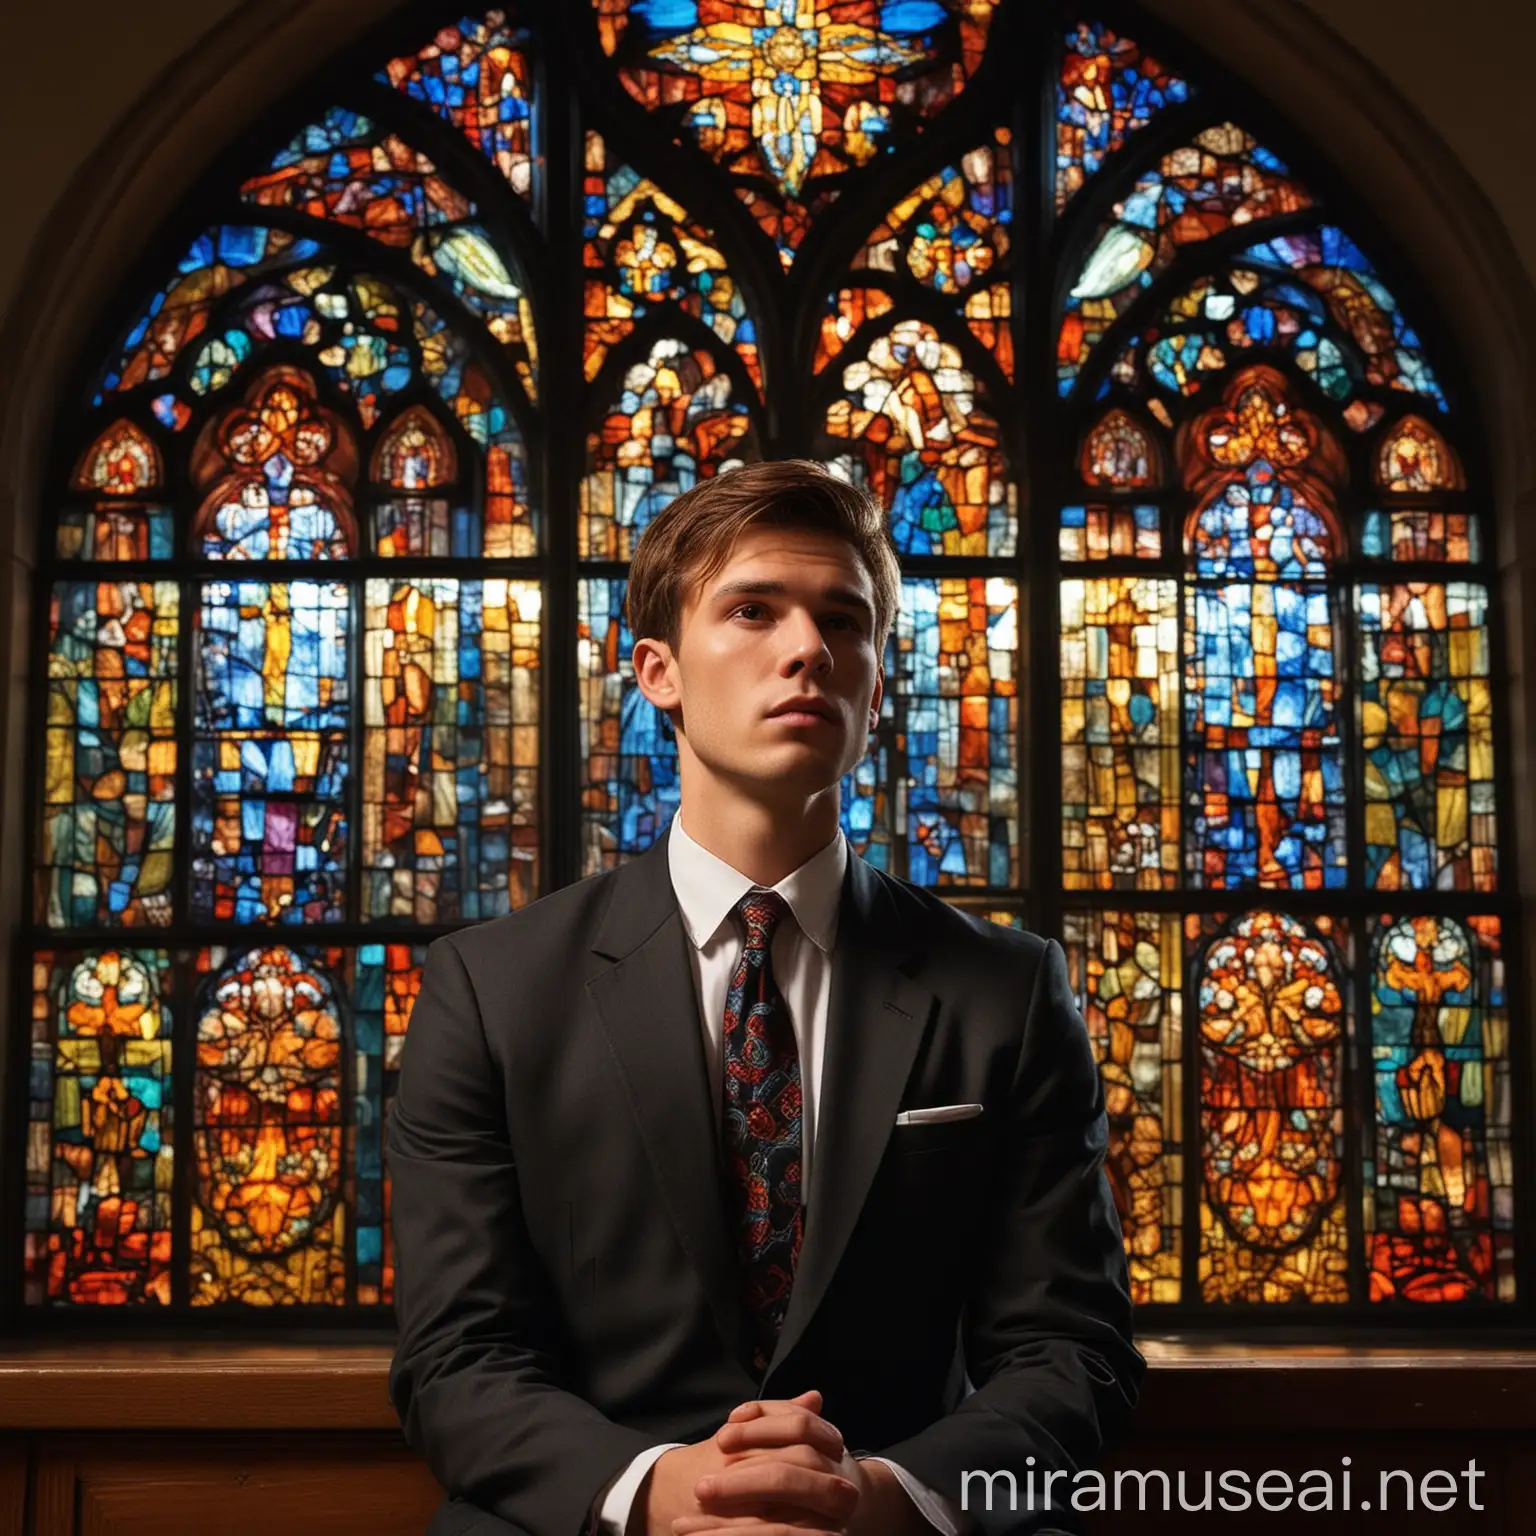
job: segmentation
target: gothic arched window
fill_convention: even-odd
[[[644,851],[679,804],[674,740],[634,685],[622,597],[636,538],[671,496],[739,461],[817,456],[885,501],[905,570],[881,719],[843,794],[844,828],[862,856],[995,921],[1023,923],[1063,940],[1107,1089],[1112,1177],[1139,1303],[1171,1320],[1393,1321],[1513,1303],[1514,1098],[1503,953],[1509,835],[1486,478],[1457,363],[1408,272],[1289,129],[1147,17],[999,0],[597,0],[463,14],[414,4],[225,155],[223,176],[158,239],[158,283],[122,296],[112,347],[82,364],[78,413],[62,425],[39,594],[29,1082],[22,1297],[37,1312],[240,1317],[274,1306],[377,1322],[393,1297],[385,1124],[427,942]]]

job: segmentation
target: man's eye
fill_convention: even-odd
[[[762,605],[754,603],[740,605],[733,611],[735,615],[750,618],[760,617],[765,611]]]

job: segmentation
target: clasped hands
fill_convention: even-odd
[[[740,1404],[710,1439],[666,1452],[654,1464],[644,1492],[644,1536],[876,1536],[917,1536],[933,1530],[917,1511],[887,1466],[857,1461],[846,1449],[840,1431],[821,1416],[822,1394],[814,1389],[789,1400],[757,1400]]]

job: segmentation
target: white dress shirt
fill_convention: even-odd
[[[802,1191],[809,1190],[839,910],[848,857],[846,842],[840,830],[829,844],[773,887],[789,907],[770,945],[773,976],[789,1011],[801,1064],[802,1114]],[[735,904],[755,886],[753,881],[687,836],[679,812],[672,821],[668,848],[669,870],[688,940],[709,1079],[716,1087],[717,1126],[723,1114],[722,1074],[723,1016],[730,980],[746,942],[745,928],[732,915]],[[656,1460],[675,1445],[667,1443],[640,1453],[613,1481],[598,1500],[597,1536],[623,1536],[634,1500]],[[886,1458],[872,1457],[888,1466],[924,1517],[944,1536],[960,1536],[960,1513],[953,1503]]]

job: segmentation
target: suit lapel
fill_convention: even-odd
[[[714,1087],[709,1081],[686,937],[673,892],[664,837],[646,854],[615,872],[615,890],[591,947],[614,962],[586,985],[624,1083],[640,1133],[679,1238],[698,1273],[727,1350],[742,1358],[741,1275],[724,1219]],[[851,855],[839,917],[805,1235],[785,1320],[766,1376],[770,1378],[806,1331],[842,1259],[882,1156],[933,1007],[934,996],[904,973],[915,947],[898,925],[893,901],[876,872],[861,858]]]
[[[900,933],[894,903],[879,876],[863,859],[851,854],[839,918],[805,1232],[788,1307],[767,1375],[771,1377],[800,1339],[823,1298],[845,1250],[890,1137],[896,1113],[932,1011],[934,997],[903,972],[913,953],[909,938]]]
[[[682,1246],[695,1266],[729,1352],[738,1355],[741,1320],[739,1271],[725,1225],[720,1180],[717,1123],[685,933],[670,878],[665,836],[644,855],[616,872],[614,894],[591,947],[617,962],[588,981],[587,989],[625,1084],[642,1139]]]

